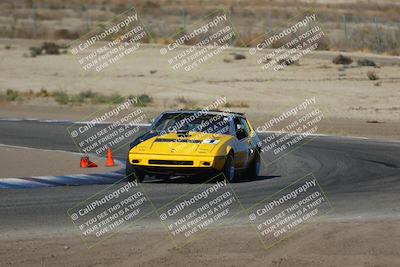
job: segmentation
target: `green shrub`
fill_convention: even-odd
[[[52,97],[56,103],[62,105],[73,104],[71,105],[78,104],[88,103],[97,104],[120,104],[126,101],[126,97],[123,96],[118,93],[114,93],[111,95],[106,95],[98,93],[93,92],[90,90],[83,91],[77,94],[69,94],[63,90],[58,90],[53,92],[49,92],[45,89],[42,88],[40,91],[35,92],[32,90],[21,92],[16,91],[9,89],[0,93],[0,101],[5,101],[9,102],[16,101],[22,101],[26,96],[29,100],[33,97]],[[138,102],[137,106],[145,106],[152,101],[151,97],[145,94],[137,96],[128,96],[128,98],[137,98],[139,103]]]
[[[246,108],[250,106],[247,103],[243,102],[228,102],[226,103],[225,103],[224,107],[230,108],[235,107]]]
[[[42,45],[42,50],[44,50],[46,54],[51,55],[58,55],[60,54],[60,50],[59,50],[61,47],[53,42],[44,42]]]
[[[77,95],[71,95],[73,96],[69,97],[69,102],[73,104],[81,104],[85,102],[85,99],[79,94],[75,94]]]
[[[67,93],[63,91],[55,91],[53,95],[55,100],[58,104],[65,105],[69,103],[70,99]]]
[[[241,60],[246,59],[246,56],[244,54],[236,53],[230,53],[230,55],[232,55],[234,60]]]
[[[381,86],[381,82],[376,82],[375,81],[374,86],[378,87]]]
[[[341,53],[339,56],[338,54],[338,56],[334,58],[332,62],[335,64],[337,64],[348,65],[352,63],[353,61],[350,57],[342,55]]]
[[[22,100],[22,98],[19,93],[20,92],[15,91],[11,89],[7,89],[6,92],[6,96],[5,94],[6,100],[7,101],[8,101],[12,102],[18,100]]]
[[[144,107],[148,105],[148,104],[152,102],[152,98],[148,95],[146,94],[142,94],[138,96],[137,95],[138,101],[138,106],[140,106]]]
[[[109,99],[106,95],[99,94],[95,94],[93,98],[91,98],[91,102],[95,104],[103,104],[108,103]]]
[[[92,98],[96,96],[96,92],[95,94],[94,92],[90,90],[86,90],[81,92],[80,93],[79,95],[83,98]]]
[[[378,80],[379,78],[379,76],[373,71],[368,71],[367,74],[367,78],[368,76],[369,80]]]
[[[30,47],[30,53],[31,57],[35,57],[39,55],[45,54],[50,55],[57,55],[61,54],[59,50],[66,47],[55,44],[57,43],[51,42],[45,42],[39,47]]]
[[[42,48],[40,47],[30,47],[29,50],[30,48],[30,53],[31,57],[35,57],[42,54]]]
[[[41,90],[35,94],[35,96],[40,97],[49,97],[50,95],[50,94],[46,89],[42,88],[43,89],[39,89]]]
[[[125,99],[121,95],[117,93],[113,93],[109,98],[109,102],[111,102],[113,104],[119,104],[123,102],[124,102]]]
[[[175,101],[179,104],[186,104],[190,102],[191,101],[187,100],[184,96],[180,96],[176,98],[175,97]]]
[[[376,63],[374,61],[364,58],[365,59],[361,59],[357,61],[357,64],[360,66],[368,66],[377,67]]]

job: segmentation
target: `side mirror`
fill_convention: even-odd
[[[152,124],[155,122],[155,118],[151,118],[149,121],[151,125]]]

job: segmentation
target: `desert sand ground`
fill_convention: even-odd
[[[270,118],[299,104],[306,98],[315,97],[319,106],[326,110],[319,132],[340,135],[353,135],[380,138],[398,139],[400,111],[399,99],[400,95],[400,58],[362,53],[345,53],[355,60],[365,58],[374,60],[381,68],[351,66],[346,69],[332,63],[332,59],[340,53],[336,52],[314,52],[301,58],[299,66],[289,66],[281,71],[263,71],[246,49],[229,49],[211,59],[192,71],[174,70],[168,64],[167,59],[160,55],[160,45],[144,45],[136,51],[100,73],[84,72],[72,55],[46,55],[33,58],[23,56],[29,53],[29,46],[42,44],[40,41],[12,40],[2,39],[0,46],[11,45],[11,49],[0,49],[0,67],[2,71],[0,78],[0,90],[12,89],[22,91],[45,89],[49,91],[62,90],[71,93],[78,93],[85,90],[110,94],[117,92],[123,95],[149,94],[154,100],[145,110],[150,116],[154,116],[163,110],[190,107],[202,107],[212,103],[217,97],[226,96],[229,103],[233,104],[231,110],[245,112],[256,126],[261,125]],[[76,107],[60,106],[47,99],[32,99],[21,104],[1,104],[0,117],[46,118],[55,119],[83,119],[101,107],[89,106]],[[223,61],[233,52],[244,54],[247,58],[243,60],[233,60],[228,63]],[[376,81],[370,81],[365,74],[369,71],[374,71],[381,78]]]
[[[183,104],[176,100],[182,96],[195,106],[201,107],[210,103],[220,96],[226,96],[230,103],[245,102],[248,107],[233,107],[232,110],[244,111],[255,125],[261,125],[272,116],[279,114],[301,103],[305,98],[316,97],[318,104],[326,110],[326,119],[319,128],[319,133],[361,136],[399,140],[400,94],[399,58],[359,53],[348,54],[354,59],[367,57],[378,63],[381,68],[355,67],[339,70],[340,66],[332,64],[332,58],[340,53],[334,52],[315,52],[300,60],[300,66],[291,66],[280,72],[263,72],[251,57],[226,63],[223,59],[231,52],[246,54],[246,50],[236,49],[227,51],[191,72],[174,72],[159,52],[160,46],[147,45],[100,74],[84,73],[71,55],[24,57],[30,45],[39,45],[40,41],[0,40],[0,47],[10,43],[11,49],[0,49],[0,90],[12,89],[21,91],[46,89],[50,91],[63,90],[72,93],[88,90],[110,94],[116,92],[126,95],[148,94],[155,100],[145,109],[150,117],[165,109],[179,108]],[[330,221],[311,224],[288,239],[267,250],[261,245],[253,229],[241,226],[227,227],[206,236],[183,248],[176,248],[169,242],[166,232],[159,229],[134,229],[128,233],[123,233],[91,249],[87,249],[78,236],[68,234],[57,236],[43,236],[39,238],[10,239],[0,242],[1,266],[52,266],[56,265],[71,266],[289,266],[400,266],[400,243],[399,220],[383,220],[363,221],[352,220],[340,222]],[[94,106],[62,107],[47,99],[34,99],[24,103],[0,104],[0,117],[83,120],[94,111],[103,107]],[[36,164],[44,164],[47,156],[69,161],[76,167],[78,156],[44,152],[46,156]],[[370,69],[380,75],[379,86],[365,76]],[[33,154],[43,156],[41,151],[23,151],[33,163]],[[20,156],[18,149],[2,147],[12,154]],[[51,169],[43,176],[55,173]]]
[[[398,266],[400,262],[400,232],[398,220],[377,220],[375,221],[347,221],[310,223],[287,239],[267,249],[260,242],[253,228],[240,226],[229,227],[213,231],[182,248],[173,247],[165,231],[154,229],[146,230],[135,230],[131,232],[117,235],[88,250],[79,237],[67,236],[54,236],[50,238],[45,237],[25,240],[11,240],[0,243],[0,251],[2,251],[2,266],[151,266],[302,266]]]
[[[79,163],[81,155],[77,153],[73,153],[61,151],[56,151],[37,149],[0,145],[0,158],[1,166],[7,166],[7,168],[1,168],[0,178],[12,178],[37,176],[62,175],[69,175],[85,173],[103,173],[117,170],[124,167],[120,164],[114,167],[104,167],[105,160],[94,156],[90,157],[91,161],[96,162],[99,166],[96,168],[81,169]]]

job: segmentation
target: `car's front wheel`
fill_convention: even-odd
[[[248,178],[255,178],[260,175],[261,171],[261,160],[259,151],[255,151],[255,154],[253,159],[249,166],[246,175],[247,173]]]
[[[227,157],[223,170],[223,173],[226,179],[230,182],[234,182],[236,177],[236,175],[234,163],[234,158],[231,152]]]
[[[130,158],[127,158],[126,163],[126,177],[129,182],[132,182],[136,180],[141,183],[144,180],[145,174],[139,171],[140,170],[135,170],[135,168],[130,164],[129,159]]]

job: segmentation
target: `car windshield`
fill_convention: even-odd
[[[230,134],[229,127],[229,121],[233,117],[225,114],[211,114],[189,113],[167,113],[162,116],[155,124],[152,129],[153,131],[162,132],[175,132],[182,131],[201,132],[219,134]]]

